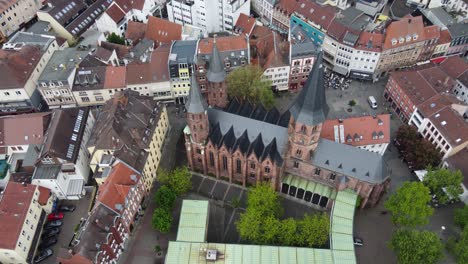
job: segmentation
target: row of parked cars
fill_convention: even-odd
[[[53,212],[47,216],[47,222],[42,233],[41,238],[41,242],[38,248],[39,252],[34,259],[34,263],[38,263],[46,259],[54,254],[54,251],[50,247],[54,245],[58,242],[58,236],[60,232],[60,228],[63,224],[64,212],[72,212],[75,210],[75,206],[71,205],[64,205],[60,206],[56,212]]]

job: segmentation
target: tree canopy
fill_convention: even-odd
[[[443,258],[443,246],[437,235],[429,231],[419,231],[415,230],[399,229],[394,233],[389,245],[392,250],[396,253],[399,264],[434,264]]]
[[[429,188],[420,182],[405,182],[397,191],[397,192],[391,195],[385,203],[385,207],[390,211],[392,215],[391,219],[395,225],[411,227],[427,224],[428,222],[428,217],[433,214],[433,209],[428,204],[431,199]]]
[[[327,243],[329,236],[329,217],[326,213],[313,215],[306,215],[302,220],[296,220],[292,218],[281,220],[282,212],[278,194],[267,183],[263,183],[251,188],[248,196],[246,212],[241,214],[240,219],[236,224],[239,233],[242,239],[248,240],[256,244],[261,244],[291,246],[306,246],[310,247],[317,246],[322,246]]]
[[[454,251],[456,259],[458,264],[468,264],[468,226],[465,226],[460,236],[460,237],[455,245]]]
[[[301,236],[300,241],[304,246],[311,247],[317,247],[322,246],[327,243],[329,234],[329,229],[330,225],[329,218],[327,214],[321,213],[323,214],[305,215],[303,219],[299,221],[299,235]]]
[[[267,109],[271,109],[274,105],[274,96],[271,88],[272,84],[270,80],[266,80],[262,78],[263,72],[260,67],[252,65],[249,65],[237,68],[227,76],[227,83],[229,96],[238,98],[241,102],[249,102],[256,105],[261,104]]]
[[[427,169],[427,173],[424,179],[423,183],[430,189],[432,193],[436,195],[437,199],[441,204],[445,204],[452,199],[458,199],[459,195],[463,194],[463,190],[461,184],[463,180],[463,176],[460,170],[454,171],[444,168],[435,169],[430,166]],[[442,189],[445,188],[445,191]]]
[[[162,233],[166,233],[170,231],[171,226],[172,222],[172,218],[171,211],[160,207],[161,208],[156,208],[153,214],[152,219],[152,224],[153,228],[161,232]]]
[[[166,209],[170,211],[172,208],[177,197],[177,195],[175,192],[165,185],[162,185],[158,190],[155,195],[155,202],[157,206]]]
[[[125,45],[125,38],[120,36],[113,32],[111,34],[107,36],[107,41],[113,43],[123,45]]]
[[[425,168],[428,166],[438,166],[441,161],[441,153],[428,141],[420,136],[416,129],[412,126],[408,125],[400,126],[397,132],[396,138],[399,144],[397,147],[401,154],[412,168],[415,170],[420,170]]]
[[[184,194],[190,190],[192,186],[191,177],[192,176],[190,172],[186,166],[182,166],[184,167],[179,167],[175,169],[169,173],[167,171],[161,170],[158,172],[158,176],[157,178],[160,183],[167,185],[170,189],[174,191],[177,196]]]
[[[455,210],[454,217],[455,224],[461,227],[462,228],[466,228],[464,227],[468,226],[468,205],[466,205],[462,208],[458,209]]]

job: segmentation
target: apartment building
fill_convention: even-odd
[[[273,14],[274,7],[275,7],[278,2],[278,0],[252,0],[252,6],[257,14],[260,16],[260,20],[268,25],[272,24]]]
[[[323,125],[320,137],[326,139],[344,144],[350,145],[355,147],[377,153],[383,156],[390,142],[390,114],[380,114],[382,115],[370,116],[354,117],[342,119],[330,119],[325,121]]]
[[[46,49],[42,49],[40,46],[26,45],[20,47],[16,49],[4,49],[0,50],[0,115],[4,115],[10,113],[14,113],[29,112],[36,109],[40,109],[44,106],[40,94],[36,88],[37,81],[57,46],[54,40]]]
[[[145,188],[140,173],[121,161],[117,160],[106,172],[108,175],[102,185],[100,185],[96,198],[96,202],[89,217],[80,228],[78,234],[72,242],[72,248],[71,252],[64,252],[58,256],[58,261],[63,264],[84,263],[116,263],[125,249],[126,241],[133,230],[137,221],[141,215],[141,203],[146,194]]]
[[[41,8],[37,13],[38,20],[49,22],[52,29],[61,37],[66,39],[69,44],[76,42],[81,35],[90,27],[94,24],[96,19],[109,7],[113,0],[97,0],[88,5],[86,2],[77,0],[53,0],[46,3],[48,4]]]
[[[422,16],[410,17],[412,16],[407,16],[398,21],[394,21],[386,28],[385,39],[383,44],[382,51],[376,71],[379,76],[386,75],[388,72],[401,67],[410,66],[416,63],[420,60],[420,57],[430,57],[437,43],[440,33],[438,26],[425,26],[422,19]]]
[[[87,150],[86,145],[91,135],[91,131],[95,121],[94,117],[90,110],[86,108],[71,108],[67,109],[57,109],[52,112],[52,117],[44,142],[37,159],[36,166],[32,180],[32,183],[50,189],[59,200],[75,200],[79,199],[85,195],[84,186],[88,181],[89,173],[89,154]]]
[[[109,6],[96,21],[96,25],[99,31],[106,35],[114,33],[120,36],[124,36],[126,29],[127,31],[129,20],[138,21],[143,23],[147,22],[149,17],[156,11],[158,7],[155,2],[151,0],[136,1],[124,0],[118,0],[112,2]]]
[[[292,28],[290,33],[291,41],[289,56],[290,60],[289,87],[289,91],[296,91],[302,89],[308,77],[310,70],[314,63],[318,52],[317,46],[307,36],[304,31],[301,27],[296,25]]]
[[[102,204],[113,210],[119,214],[121,225],[126,234],[130,234],[133,230],[135,226],[135,221],[139,218],[142,211],[141,204],[147,193],[143,182],[143,178],[139,172],[121,161],[116,160],[113,165],[109,169],[105,171],[106,174],[104,183],[100,185],[96,198],[97,202]]]
[[[300,0],[297,5],[294,13],[291,15],[290,24],[292,28],[295,25],[299,25],[306,31],[307,35],[317,46],[321,46],[324,41],[327,30],[330,25],[335,17],[337,12],[336,8],[331,6],[327,5],[322,6],[312,1]]]
[[[2,4],[0,8],[0,38],[1,42],[23,27],[26,23],[30,21],[36,16],[36,12],[42,7],[42,1],[26,0],[19,0],[17,1],[2,1]]]
[[[272,19],[272,25],[281,33],[288,33],[290,26],[290,20],[291,16],[298,8],[298,3],[301,1],[291,0],[279,0],[275,6],[273,10]]]
[[[0,231],[0,262],[7,264],[10,263],[19,263],[23,264],[32,263],[38,244],[39,244],[43,226],[52,207],[52,197],[49,190],[38,186],[13,182],[9,182],[5,189],[0,196],[0,220],[2,224]]]
[[[86,49],[78,48],[67,48],[55,51],[51,57],[37,81],[37,89],[40,93],[50,109],[59,108],[75,107],[77,103],[72,93],[72,89],[74,81],[74,77],[79,64],[83,61],[90,51]]]
[[[468,105],[468,64],[464,60],[464,59],[457,56],[451,56],[442,62],[439,67],[448,75],[455,80],[455,85],[451,91],[458,99]]]
[[[195,60],[198,48],[198,41],[194,40],[189,41],[175,41],[171,46],[168,63],[170,80],[173,94],[176,104],[184,104],[189,93],[190,89],[190,77],[193,73],[192,69],[195,65]]]
[[[142,96],[133,91],[123,91],[115,94],[111,100],[107,101],[99,113],[90,139],[87,146],[89,152],[91,156],[89,165],[94,173],[96,181],[101,185],[105,179],[101,176],[105,168],[110,166],[113,157],[117,158],[134,168],[143,175],[143,180],[146,190],[150,190],[154,181],[160,160],[162,147],[166,134],[169,129],[169,123],[165,106],[147,96]]]
[[[250,36],[257,22],[255,18],[247,15],[245,14],[240,14],[239,18],[238,18],[234,27],[233,33],[237,35],[243,35]]]
[[[447,53],[448,56],[455,55],[459,55],[463,57],[467,55],[468,49],[468,32],[466,28],[466,23],[454,23],[456,24],[448,25],[447,28],[450,34],[451,40],[451,42],[448,50]]]
[[[355,6],[357,9],[362,11],[367,15],[374,17],[379,13],[383,10],[382,9],[387,5],[388,0],[375,0],[371,1],[363,0],[357,0]]]
[[[241,13],[243,14],[250,15],[250,0],[236,0],[232,1],[224,0],[207,0],[203,1],[181,0],[171,0],[166,4],[169,21],[184,25],[187,24],[200,28],[209,33],[227,31],[232,31],[236,21]]]

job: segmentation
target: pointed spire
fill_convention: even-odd
[[[226,71],[225,73],[223,62],[222,62],[220,54],[215,41],[214,40],[213,46],[212,55],[209,61],[209,68],[206,75],[209,82],[214,82],[218,83],[224,81],[226,77]]]
[[[204,113],[207,108],[207,104],[200,91],[195,75],[193,74],[191,78],[191,85],[187,103],[186,104],[186,109],[188,113],[196,114],[197,113]]]
[[[324,71],[322,63],[323,52],[319,52],[316,60],[306,83],[301,92],[294,101],[289,110],[294,117],[295,121],[307,125],[315,125],[324,122],[329,110],[325,97],[325,90],[323,77]]]

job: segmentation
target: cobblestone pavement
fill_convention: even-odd
[[[49,264],[53,264],[57,263],[56,257],[61,249],[67,249],[73,237],[76,227],[80,222],[81,218],[87,218],[88,214],[92,200],[92,192],[93,191],[89,190],[84,198],[76,201],[64,201],[63,204],[72,205],[76,206],[75,212],[64,212],[64,216],[63,223],[60,234],[58,236],[58,243],[51,247],[54,251],[54,255],[48,258],[40,263]]]

